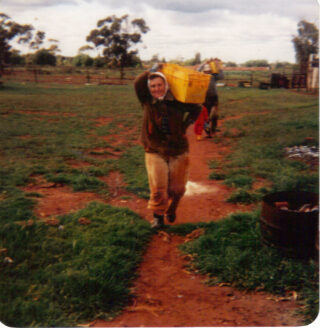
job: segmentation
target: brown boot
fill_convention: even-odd
[[[175,221],[176,217],[176,215],[174,214],[166,214],[166,218],[168,222],[173,223]]]

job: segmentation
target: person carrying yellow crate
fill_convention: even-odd
[[[187,127],[196,120],[201,110],[201,104],[196,104],[184,103],[176,100],[171,92],[165,75],[157,70],[161,70],[161,64],[151,70],[141,74],[135,79],[134,84],[137,97],[142,105],[144,112],[141,135],[141,140],[145,150],[145,160],[148,177],[150,192],[150,198],[147,207],[153,211],[153,228],[160,228],[164,226],[164,217],[170,222],[174,222],[176,218],[176,212],[180,199],[185,193],[188,176],[189,160],[189,144],[186,135]]]
[[[211,75],[209,86],[206,94],[206,98],[203,104],[208,110],[209,118],[209,127],[205,130],[209,138],[213,135],[217,130],[219,114],[219,102],[216,84],[216,81],[224,79],[224,76],[222,68],[222,61],[216,57],[215,59],[211,59],[206,61],[200,65],[197,69],[199,72],[203,72]]]

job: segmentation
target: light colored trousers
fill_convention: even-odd
[[[150,192],[150,198],[148,204],[148,208],[152,210],[155,213],[160,215],[169,214],[175,214],[176,209],[181,198],[184,194],[186,189],[186,184],[188,179],[189,159],[188,153],[176,156],[169,156],[165,157],[155,153],[145,153],[145,160],[148,177]]]

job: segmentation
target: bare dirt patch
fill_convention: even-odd
[[[96,194],[89,192],[78,192],[76,193],[72,192],[72,188],[67,186],[61,185],[54,183],[48,182],[40,176],[38,176],[33,178],[35,181],[26,186],[23,190],[28,193],[39,193],[42,197],[37,198],[37,204],[35,210],[35,215],[41,219],[53,216],[66,214],[72,212],[74,212],[80,209],[85,207],[90,202],[96,200],[100,200]]]
[[[118,158],[121,156],[121,151],[113,149],[112,147],[100,147],[93,149],[90,151],[88,153],[89,156],[95,158],[99,159]]]
[[[73,168],[82,168],[91,166],[91,164],[87,162],[83,161],[73,160],[68,160],[66,163]]]
[[[95,125],[98,127],[106,125],[112,122],[113,120],[113,118],[109,117],[100,117],[95,119],[94,118]]]

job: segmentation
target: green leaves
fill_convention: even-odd
[[[102,47],[104,55],[108,61],[117,65],[122,68],[129,65],[132,60],[133,56],[137,54],[137,50],[129,51],[132,46],[141,41],[141,33],[146,33],[149,29],[143,18],[135,19],[129,22],[129,15],[124,15],[120,17],[113,15],[97,21],[97,29],[92,30],[86,38],[87,42],[92,42],[97,48]]]

